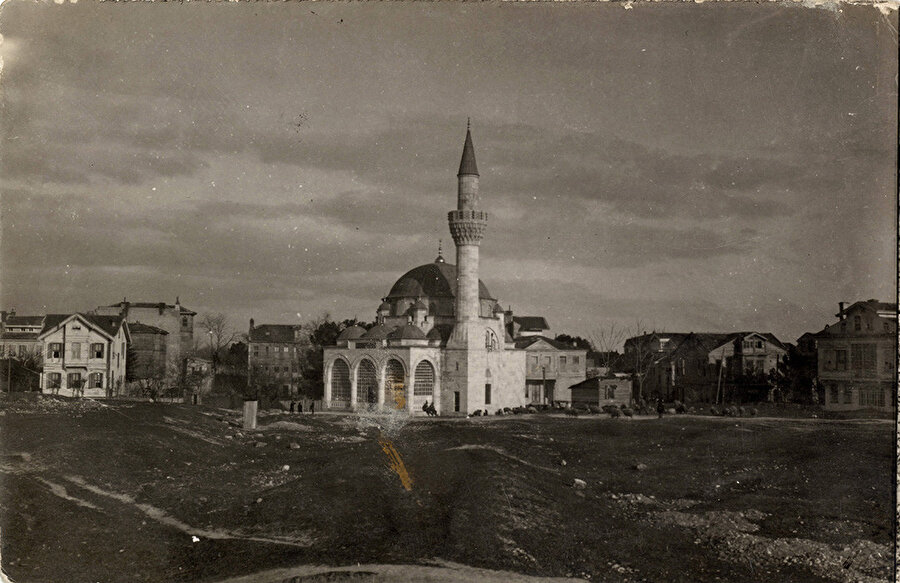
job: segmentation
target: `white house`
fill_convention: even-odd
[[[42,345],[44,354],[43,377],[41,383],[42,392],[72,396],[104,397],[114,393],[124,385],[125,379],[127,345],[129,341],[127,325],[122,317],[75,313],[71,314],[51,314],[46,316],[43,329],[38,337]]]

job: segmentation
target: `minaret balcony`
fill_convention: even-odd
[[[482,221],[486,222],[488,219],[488,213],[484,211],[464,209],[466,210],[456,210],[448,212],[448,219],[451,221],[461,221],[465,220]]]
[[[473,210],[457,210],[448,212],[449,226],[451,234],[456,245],[478,245],[483,238],[487,223],[487,213],[483,211]]]

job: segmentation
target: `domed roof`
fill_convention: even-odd
[[[361,338],[379,340],[387,338],[389,334],[393,329],[387,327],[382,324],[379,324],[369,329]]]
[[[390,307],[391,307],[389,303],[385,301],[383,301],[379,306],[377,311],[381,312],[382,311],[390,311]]]
[[[426,336],[421,329],[416,326],[408,324],[395,329],[387,335],[389,339],[411,339],[415,340],[426,339]]]
[[[337,341],[341,341],[352,340],[362,337],[366,332],[366,330],[358,325],[354,325],[347,328],[342,331],[337,337]]]
[[[444,262],[434,262],[417,267],[409,271],[396,281],[386,299],[411,298],[432,298],[436,297],[455,298],[456,294],[457,266]],[[484,299],[494,299],[482,281],[479,279],[479,298]]]
[[[412,309],[415,310],[428,310],[428,307],[420,300],[418,300],[413,304]]]

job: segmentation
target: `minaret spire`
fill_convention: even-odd
[[[458,199],[457,210],[448,213],[449,228],[456,246],[457,256],[457,279],[456,318],[457,322],[478,320],[480,312],[479,287],[479,246],[483,238],[487,222],[487,214],[479,209],[479,176],[475,160],[474,147],[471,134],[470,121],[468,121],[465,142],[458,177]]]

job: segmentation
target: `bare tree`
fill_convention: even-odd
[[[215,374],[218,360],[222,350],[226,348],[238,337],[238,333],[232,328],[228,322],[227,316],[223,313],[206,313],[200,318],[199,327],[207,333],[209,348],[212,364],[213,374]]]
[[[589,335],[590,341],[596,351],[599,355],[599,362],[597,363],[599,367],[608,369],[612,368],[617,352],[627,338],[631,335],[629,329],[624,326],[612,322],[604,326],[596,329]]]

